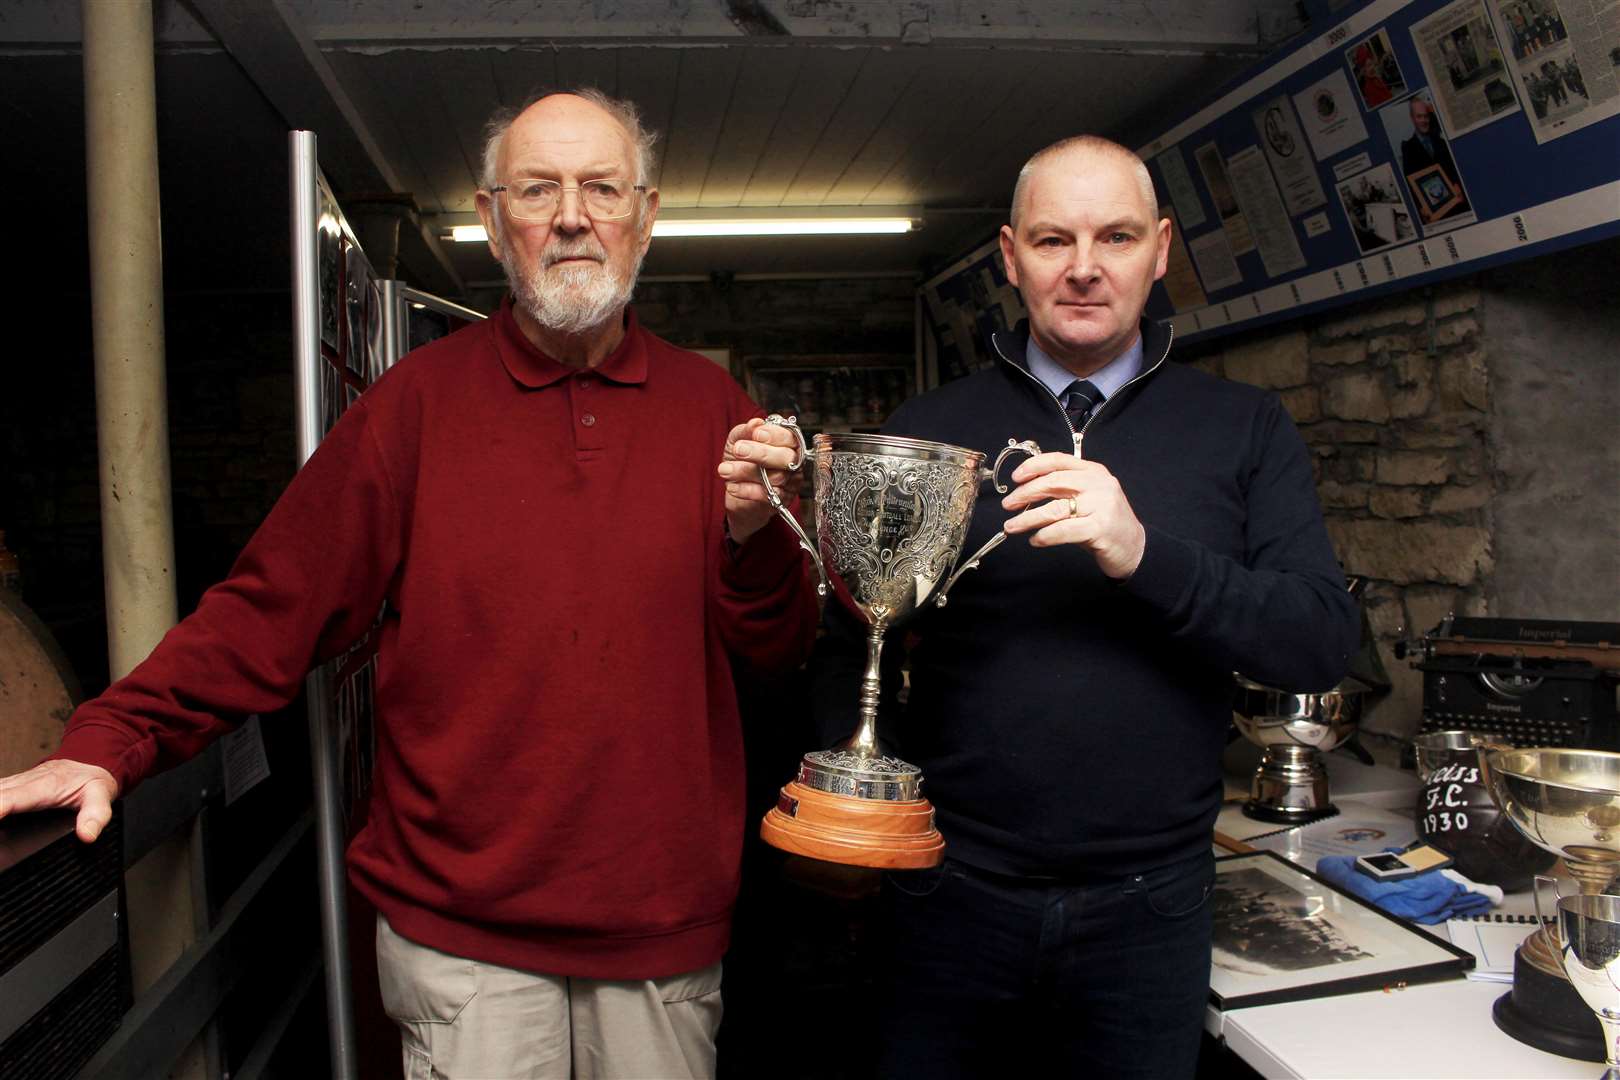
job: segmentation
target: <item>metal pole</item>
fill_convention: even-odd
[[[164,358],[163,301],[151,0],[83,0],[86,148],[93,333],[100,472],[100,492],[110,671],[115,680],[141,662],[177,619]]]
[[[330,674],[324,666],[305,678],[317,831],[321,929],[324,955],[331,1073],[335,1080],[355,1080],[358,1074],[348,943],[344,863],[344,823],[340,800]],[[316,136],[308,131],[293,131],[289,135],[292,224],[295,409],[298,466],[302,467],[321,440],[320,419],[319,345],[320,305],[335,300],[319,294]]]
[[[166,388],[152,6],[150,0],[81,0],[89,247],[103,564],[110,677],[117,680],[143,661],[177,619]],[[197,919],[208,915],[193,902],[203,869],[192,843],[199,831],[193,820],[190,837],[170,837],[125,872],[129,900],[132,973],[137,996],[144,994],[197,938]],[[211,1036],[191,1045],[170,1068],[175,1077],[200,1078],[212,1071]]]

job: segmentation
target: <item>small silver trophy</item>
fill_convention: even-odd
[[[1267,687],[1234,673],[1238,688],[1234,700],[1234,722],[1241,734],[1265,751],[1251,780],[1250,797],[1243,805],[1243,813],[1253,819],[1292,826],[1316,820],[1338,812],[1329,800],[1328,777],[1321,756],[1342,744],[1355,734],[1369,687],[1354,675],[1348,675],[1334,690],[1317,693],[1291,693]]]
[[[828,861],[886,868],[916,868],[934,865],[942,858],[943,842],[933,824],[933,808],[920,793],[922,777],[918,767],[881,752],[876,735],[881,656],[885,634],[929,601],[941,607],[957,579],[1007,538],[999,532],[956,569],[981,483],[991,482],[1000,494],[1009,490],[996,476],[1009,455],[1040,453],[1034,442],[1010,440],[987,469],[984,453],[928,440],[869,434],[817,434],[810,449],[794,418],[771,415],[767,421],[793,431],[800,445],[794,471],[810,461],[815,467],[816,543],[811,540],[767,482],[767,496],[815,562],[821,596],[829,591],[867,627],[867,658],[860,691],[860,722],[854,735],[838,748],[805,754],[798,772],[762,824],[762,838],[779,848]]]
[[[1575,901],[1573,921],[1587,925],[1594,941],[1602,918],[1604,893],[1620,869],[1620,753],[1574,748],[1513,749],[1487,743],[1479,747],[1479,762],[1488,790],[1505,817],[1534,844],[1562,858],[1583,895],[1560,899],[1560,924],[1566,899]],[[1615,1035],[1590,989],[1581,987],[1569,962],[1570,941],[1557,923],[1544,923],[1522,943],[1516,953],[1513,989],[1495,1002],[1492,1015],[1500,1029],[1524,1043],[1554,1053],[1615,1063]],[[1588,1018],[1578,1014],[1581,1001],[1598,1013],[1603,1032],[1594,1031]],[[1609,997],[1610,1016],[1620,1016],[1620,997]],[[1578,949],[1590,956],[1595,946],[1581,944]],[[1539,889],[1535,901],[1540,914]],[[1611,1080],[1620,1080],[1612,1068]]]
[[[1557,902],[1559,936],[1561,940],[1560,960],[1571,984],[1584,1002],[1596,1015],[1604,1033],[1604,1047],[1607,1067],[1601,1080],[1620,1080],[1620,976],[1620,897],[1599,894],[1562,897]]]

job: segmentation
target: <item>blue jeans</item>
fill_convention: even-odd
[[[1185,1079],[1195,1074],[1209,987],[1211,930],[1209,898],[1214,878],[1213,855],[1206,853],[1138,875],[1069,883],[1003,877],[948,859],[939,868],[886,874],[890,983],[885,998],[878,1072],[891,1080],[1026,1076]]]

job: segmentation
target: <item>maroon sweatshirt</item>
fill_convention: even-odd
[[[719,461],[728,429],[759,411],[723,370],[640,329],[632,313],[623,344],[595,371],[572,371],[533,348],[505,305],[495,317],[412,353],[353,404],[280,499],[230,572],[133,672],[74,713],[57,756],[106,766],[126,793],[143,778],[194,755],[240,718],[286,705],[311,667],[343,651],[371,625],[385,599],[377,678],[378,749],[369,821],[348,850],[352,880],[405,937],[453,954],[544,973],[602,978],[654,978],[704,967],[721,957],[738,880],[744,809],[744,757],[730,663],[791,667],[809,653],[816,617],[813,593],[789,529],[775,521],[738,548],[726,539]]]

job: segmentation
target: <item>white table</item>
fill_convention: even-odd
[[[1506,985],[1457,979],[1387,992],[1374,991],[1221,1012],[1209,1008],[1205,1028],[1264,1077],[1309,1080],[1389,1078],[1466,1078],[1470,1080],[1552,1078],[1595,1080],[1603,1073],[1603,1065],[1547,1054],[1517,1041],[1497,1029],[1490,1013],[1493,1002],[1509,989]]]
[[[1490,1012],[1494,1001],[1509,990],[1507,984],[1469,981],[1461,977],[1387,992],[1379,990],[1221,1012],[1210,1005],[1206,1015],[1206,1029],[1264,1077],[1309,1080],[1392,1078],[1467,1078],[1471,1080],[1553,1078],[1592,1080],[1602,1075],[1603,1065],[1548,1054],[1521,1043],[1497,1029]],[[1366,766],[1342,754],[1326,755],[1331,799],[1346,799],[1409,814],[1414,807],[1418,783],[1414,775],[1382,766]],[[1244,792],[1260,751],[1244,740],[1229,747],[1225,760],[1229,792]],[[1216,828],[1239,841],[1278,827],[1245,820],[1235,804],[1224,807]],[[1529,912],[1529,896],[1511,895],[1503,911]]]

